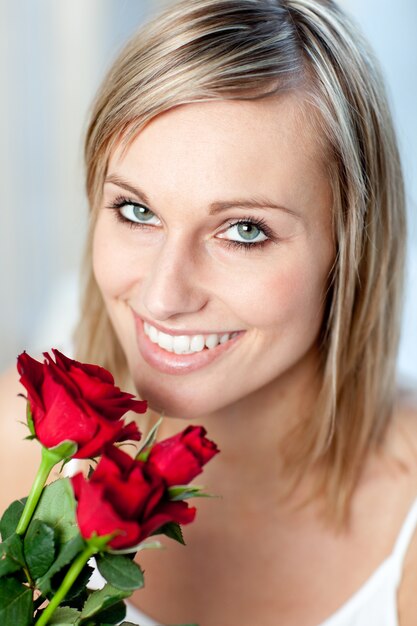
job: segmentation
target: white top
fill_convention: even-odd
[[[345,604],[318,626],[399,626],[397,604],[397,591],[402,575],[404,558],[417,525],[417,498],[412,505],[401,528],[392,552]],[[161,626],[159,623],[145,615],[135,607],[128,605],[126,619],[142,626]]]

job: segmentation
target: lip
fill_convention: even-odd
[[[163,349],[158,345],[152,342],[145,333],[143,325],[144,321],[141,317],[134,313],[134,318],[136,330],[138,348],[145,361],[153,368],[163,373],[177,375],[190,373],[208,365],[232,349],[243,335],[246,331],[238,331],[237,335],[223,344],[220,344],[214,348],[205,350],[191,354],[187,354],[181,355],[169,352]],[[200,333],[194,330],[192,333],[183,331],[170,331],[169,334],[176,335],[207,334],[207,331]],[[155,324],[144,320],[163,332],[168,332]]]
[[[135,312],[134,314],[135,318],[138,318],[154,327],[159,331],[174,336],[183,336],[202,335],[217,334],[221,335],[227,333],[239,332],[234,330],[203,330],[199,329],[187,330],[176,329],[176,330],[164,328],[164,327],[157,323],[144,317],[139,317]]]

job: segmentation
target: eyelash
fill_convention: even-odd
[[[240,249],[246,251],[255,250],[260,250],[266,245],[272,242],[276,242],[276,238],[271,230],[262,218],[256,219],[249,217],[244,217],[237,220],[233,220],[229,221],[229,227],[237,226],[241,224],[254,226],[262,232],[267,238],[263,241],[251,243],[226,239],[222,239],[222,242],[229,248]]]
[[[134,229],[138,227],[142,227],[147,225],[145,223],[141,224],[128,219],[123,216],[120,210],[122,207],[128,205],[141,206],[145,207],[145,206],[124,196],[117,196],[114,201],[114,202],[107,206],[106,208],[113,210],[116,218],[119,222],[130,228]]]
[[[256,220],[252,217],[247,216],[236,220],[229,221],[229,227],[237,226],[240,224],[247,224],[255,226],[268,238],[262,241],[253,243],[224,239],[221,240],[228,248],[239,249],[245,251],[253,250],[255,249],[259,250],[271,242],[275,243],[277,239],[272,231],[262,218]],[[113,202],[106,207],[114,211],[117,220],[130,228],[142,227],[147,225],[131,221],[123,216],[120,210],[123,206],[130,204],[137,206],[145,206],[124,196],[117,196]]]

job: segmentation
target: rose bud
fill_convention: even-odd
[[[83,364],[69,358],[53,348],[55,363],[48,353],[44,353],[45,360],[42,364],[23,352],[18,358],[17,366],[22,385],[26,388],[36,436],[43,446],[49,448],[54,447],[66,440],[74,441],[78,447],[75,458],[87,458],[101,454],[105,446],[111,443],[127,440],[139,440],[141,436],[135,423],[125,424],[120,418],[129,410],[139,413],[146,412],[146,402],[135,400],[133,395],[122,391],[114,385],[113,376],[105,369],[95,365]]]
[[[172,522],[183,524],[193,521],[196,509],[181,501],[169,501],[166,486],[159,474],[142,461],[135,460],[118,448],[111,446],[106,450],[88,481],[80,472],[71,479],[77,504],[77,519],[81,534],[87,540],[94,534],[100,536],[116,533],[109,546],[116,549],[132,547],[152,534],[167,523]]]
[[[188,426],[184,431],[157,443],[152,447],[147,461],[163,478],[168,486],[188,484],[193,478],[202,472],[202,468],[219,450],[214,442],[205,437],[206,431],[203,427],[192,426]]]

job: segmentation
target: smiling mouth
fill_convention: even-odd
[[[193,334],[185,330],[168,332],[160,327],[154,326],[133,312],[135,323],[138,349],[145,362],[158,372],[171,375],[184,375],[202,369],[221,358],[235,349],[236,345],[244,335],[246,331],[239,331],[212,333],[197,332]]]
[[[179,355],[192,354],[216,348],[218,345],[223,344],[234,338],[239,334],[237,331],[228,333],[218,333],[187,335],[170,335],[159,330],[147,322],[143,322],[143,326],[144,332],[152,343],[156,344],[165,351]]]

